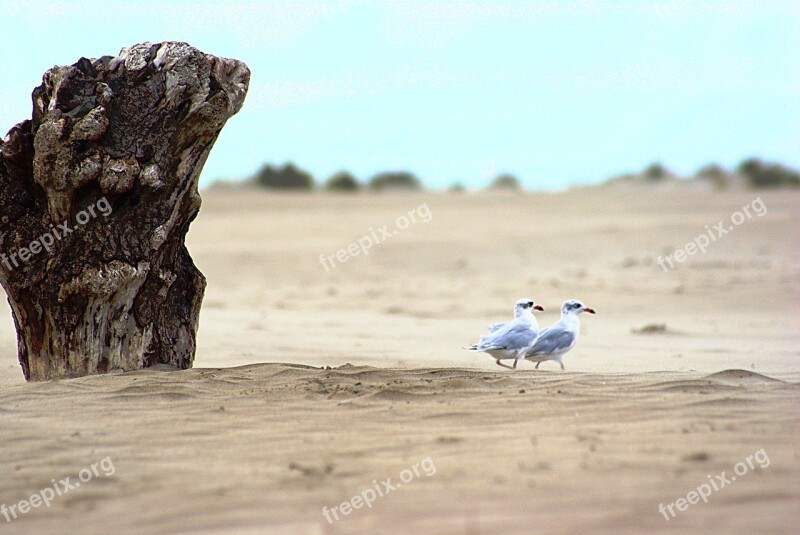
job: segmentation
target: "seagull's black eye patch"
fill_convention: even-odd
[[[527,305],[527,307],[533,307],[534,303],[532,302],[528,302]]]

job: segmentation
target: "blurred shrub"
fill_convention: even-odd
[[[356,178],[350,173],[344,170],[336,173],[329,178],[325,184],[325,188],[331,191],[350,192],[360,190],[360,185]]]
[[[665,179],[671,174],[667,168],[660,163],[656,162],[651,164],[642,172],[642,176],[647,180],[652,181],[660,181]]]
[[[727,171],[721,166],[715,163],[711,163],[702,167],[696,172],[696,176],[703,179],[714,180],[721,178],[725,178],[727,175]]]
[[[728,172],[721,166],[715,163],[710,163],[699,169],[695,174],[696,178],[712,183],[715,189],[720,190],[724,189],[729,185],[730,179]]]
[[[521,185],[518,179],[514,176],[510,174],[501,174],[493,180],[489,187],[491,189],[496,190],[517,191],[521,189]]]
[[[800,186],[800,173],[795,170],[777,163],[767,163],[757,158],[751,158],[741,162],[737,168],[737,171],[744,176],[750,186],[756,188],[790,186]]]
[[[308,190],[314,187],[314,180],[312,175],[289,162],[280,167],[276,167],[269,164],[263,165],[255,175],[252,180],[259,186],[272,189],[297,189]]]
[[[457,182],[448,187],[448,191],[452,193],[462,193],[466,191],[466,189],[464,185],[460,182]]]
[[[421,184],[418,178],[410,172],[386,172],[380,173],[372,177],[369,182],[369,188],[375,191],[396,190],[416,190],[421,189]]]

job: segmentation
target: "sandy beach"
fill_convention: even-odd
[[[622,184],[551,193],[280,194],[234,188],[202,191],[203,206],[187,237],[187,247],[207,281],[194,370],[155,370],[26,385],[17,362],[16,337],[9,307],[0,309],[0,456],[3,460],[0,504],[17,507],[17,518],[0,516],[0,532],[14,534],[262,534],[434,533],[438,534],[539,533],[796,533],[800,522],[800,253],[800,191],[711,191],[696,184]],[[577,297],[598,311],[582,317],[581,338],[564,365],[522,363],[516,372],[499,368],[488,355],[463,351],[493,322],[509,319],[514,301],[530,296],[546,309],[537,316],[542,327],[557,320],[562,301]],[[673,254],[721,222],[728,232],[668,270],[656,260]],[[23,514],[18,503],[67,478],[80,485]],[[690,493],[722,484],[697,502]],[[357,245],[367,235],[373,243],[368,250]]]

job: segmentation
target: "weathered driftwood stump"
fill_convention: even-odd
[[[119,56],[80,60],[72,66],[53,67],[43,75],[43,84],[33,91],[33,117],[13,127],[0,146],[0,282],[7,292],[18,335],[18,357],[26,379],[39,380],[139,369],[162,363],[183,369],[191,367],[205,279],[195,266],[184,245],[185,235],[200,206],[198,175],[225,121],[241,109],[248,87],[250,72],[243,62],[207,55],[184,43],[143,43],[122,50]]]

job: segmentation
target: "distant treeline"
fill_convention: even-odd
[[[703,166],[690,178],[712,182],[719,189],[723,189],[739,180],[751,188],[790,187],[800,186],[800,174],[797,170],[776,162],[765,162],[758,158],[748,158],[739,163],[732,172],[719,165],[714,163]],[[641,179],[652,182],[657,182],[668,179],[684,178],[673,173],[660,163],[653,163],[637,174],[627,174],[609,179],[609,181],[630,180]]]
[[[800,186],[800,172],[782,164],[763,161],[757,158],[750,158],[743,161],[731,171],[717,164],[709,164],[699,169],[691,178],[698,180],[709,181],[718,189],[723,189],[738,181],[752,188],[781,187],[787,186],[794,187]],[[422,181],[412,173],[405,171],[389,171],[376,174],[363,183],[348,171],[342,170],[329,177],[320,186],[329,191],[353,192],[365,189],[375,191],[398,190],[419,190],[423,188]],[[319,186],[311,174],[290,162],[280,166],[265,164],[249,179],[252,183],[263,188],[288,190],[312,190]],[[653,163],[638,173],[631,173],[610,178],[608,182],[635,180],[653,182],[681,178],[660,163]],[[505,173],[496,177],[487,185],[487,189],[500,190],[519,190],[523,189],[520,181],[514,175]],[[464,191],[465,187],[460,183],[456,183],[447,188],[452,191]]]

